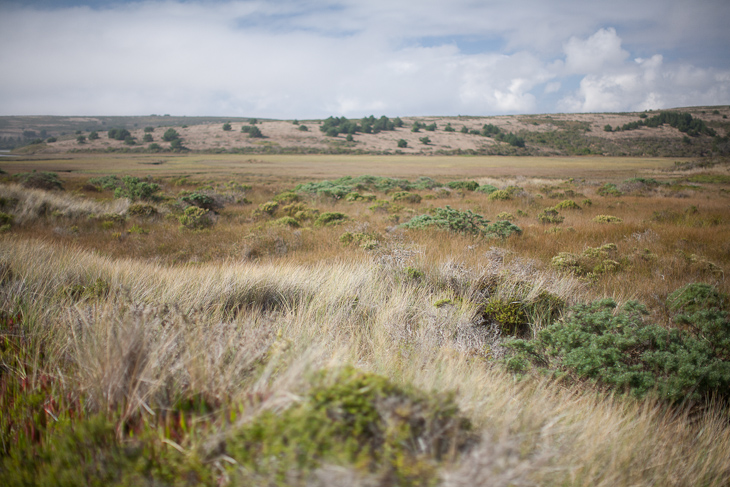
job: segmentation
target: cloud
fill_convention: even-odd
[[[674,0],[634,3],[618,0],[610,5],[586,7],[582,2],[527,0],[516,9],[494,1],[476,2],[466,0],[405,2],[338,0],[147,1],[76,7],[41,8],[0,2],[0,111],[5,114],[135,114],[162,113],[293,118],[370,115],[491,114],[565,110],[626,110],[641,106],[728,102],[728,68],[711,66],[696,67],[685,61],[663,57],[649,39],[639,46],[623,43],[644,36],[636,31],[655,32],[661,43],[670,45],[669,34],[660,31],[662,20],[682,6]],[[673,13],[670,24],[679,28],[675,42],[687,46],[700,45],[702,30],[689,37],[681,28],[694,24]],[[461,39],[473,40],[472,46],[487,38],[482,53],[460,48]],[[715,2],[700,2],[692,7],[699,13],[717,11]],[[711,39],[719,37],[715,17],[707,21]],[[720,65],[725,51],[716,48]],[[426,43],[424,39],[440,39],[436,45]]]

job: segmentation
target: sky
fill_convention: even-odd
[[[637,111],[688,106],[730,105],[730,0],[502,0],[151,0],[135,1],[75,0],[0,0],[0,115],[128,115],[247,116],[278,119],[375,116],[496,115],[537,113]]]

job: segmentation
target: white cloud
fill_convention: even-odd
[[[625,110],[640,106],[728,102],[728,70],[665,60],[649,43],[625,47],[621,39],[640,37],[625,22],[641,20],[641,28],[668,42],[668,33],[660,32],[661,20],[682,6],[674,0],[637,2],[618,0],[609,6],[590,6],[570,0],[545,1],[525,0],[516,9],[495,1],[473,2],[469,0],[437,1],[348,0],[188,2],[150,0],[97,8],[80,7],[45,10],[0,3],[0,110],[5,114],[129,114],[170,113],[194,115],[220,114],[302,118],[344,115],[490,114],[564,110]],[[675,42],[695,46],[703,31],[690,36],[678,27],[695,25],[674,14],[670,24],[679,29]],[[463,38],[497,40],[488,51],[465,53],[457,47]],[[420,41],[424,38],[443,38],[443,44],[425,48]],[[707,22],[711,38],[719,36],[714,17]],[[575,92],[567,93],[575,77],[583,78]],[[700,12],[714,10],[701,2],[692,8]],[[644,57],[631,61],[630,51]],[[549,104],[556,98],[563,98],[559,106]]]

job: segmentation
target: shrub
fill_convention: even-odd
[[[358,465],[365,470],[391,480],[394,485],[426,485],[434,479],[437,462],[455,459],[455,455],[466,449],[473,442],[470,422],[461,415],[452,397],[435,394],[426,394],[412,388],[395,385],[383,377],[347,367],[334,374],[320,374],[313,379],[315,384],[303,400],[281,412],[266,411],[231,435],[226,442],[227,454],[239,464],[228,469],[232,475],[250,472],[254,477],[265,475],[285,479],[293,470],[303,477],[324,463]],[[249,485],[244,479],[232,478],[234,485]]]
[[[498,220],[511,221],[515,220],[515,216],[511,213],[507,212],[501,212],[495,216]]]
[[[47,139],[46,140],[47,143],[52,143],[57,141],[57,138],[52,136]]]
[[[231,124],[228,122],[227,122],[223,124],[222,129],[224,131],[231,131],[232,129]]]
[[[252,216],[255,218],[260,218],[266,216],[272,216],[278,209],[280,205],[276,202],[272,201],[268,201],[259,205],[257,209],[253,212]]]
[[[56,173],[50,172],[36,172],[35,170],[29,173],[20,173],[13,176],[19,181],[22,186],[29,188],[48,190],[63,190],[63,184]]]
[[[181,225],[188,229],[199,230],[213,226],[213,221],[209,216],[208,211],[202,208],[195,206],[188,206],[183,213],[178,219]]]
[[[0,212],[0,232],[6,231],[10,229],[14,221],[14,216],[10,214],[4,212]]]
[[[218,209],[222,208],[222,205],[212,197],[208,195],[201,193],[195,192],[181,198],[183,202],[210,211],[214,211]]]
[[[303,125],[299,125],[298,130],[301,131],[307,131],[309,130],[307,126],[302,124]]]
[[[251,128],[248,132],[249,134],[249,138],[263,138],[263,135],[260,129],[256,126],[251,126]]]
[[[587,199],[582,200],[581,204],[585,207],[592,206],[592,200],[585,198]]]
[[[512,336],[524,334],[528,329],[527,316],[520,301],[507,301],[497,298],[492,298],[487,302],[483,311],[484,318],[490,322],[497,322],[503,334]]]
[[[129,206],[126,213],[130,216],[145,217],[149,217],[153,216],[157,214],[157,210],[153,205],[138,203],[136,203]]]
[[[569,271],[577,275],[582,276],[591,277],[608,272],[614,271],[620,268],[621,264],[614,259],[617,257],[617,246],[611,242],[600,247],[588,247],[578,254],[567,252],[562,252],[552,258],[551,265],[556,268]]]
[[[429,137],[425,136],[427,137],[423,137],[419,138],[419,140],[422,144],[426,145],[430,144],[431,141]]]
[[[345,222],[349,220],[349,218],[346,214],[338,212],[326,212],[322,214],[315,220],[314,225],[315,227],[330,226],[338,225]]]
[[[298,221],[294,218],[289,216],[285,216],[271,222],[272,225],[281,226],[285,226],[293,228],[298,228],[300,225]]]
[[[353,243],[366,250],[373,250],[379,246],[379,242],[377,236],[372,234],[359,232],[346,232],[339,237],[339,240],[343,245],[348,246]]]
[[[145,133],[150,133],[154,132],[154,127],[148,126],[149,127],[145,127],[144,130]]]
[[[580,210],[582,209],[575,201],[571,200],[564,200],[556,204],[554,208],[557,210]]]
[[[558,213],[557,209],[553,208],[544,208],[537,216],[537,220],[544,224],[561,224],[564,220],[566,218]]]
[[[115,188],[114,194],[116,198],[127,198],[133,201],[140,200],[152,200],[156,199],[155,193],[157,193],[160,189],[158,184],[140,180],[139,178],[130,176],[123,176],[121,183],[118,187]]]
[[[399,139],[397,142],[397,146],[400,148],[406,148],[407,146],[408,145],[406,140],[404,139]]]
[[[597,190],[597,194],[605,197],[608,196],[612,196],[617,197],[622,195],[623,193],[619,190],[615,184],[610,183],[606,183]]]
[[[484,185],[481,185],[476,188],[475,191],[490,195],[493,193],[499,191],[497,190],[499,189],[492,185],[488,184]],[[497,199],[501,199],[499,198],[494,198]]]
[[[490,193],[489,194],[488,200],[492,201],[503,200],[508,200],[512,199],[512,195],[509,191],[505,190],[497,190]]]
[[[168,128],[163,135],[163,140],[167,142],[171,142],[180,138],[179,134],[175,129],[171,128]]]
[[[159,144],[155,143],[153,143],[148,146],[148,150],[155,152],[158,152],[162,150],[162,148]]]
[[[301,197],[296,193],[292,191],[285,191],[274,196],[273,201],[280,204],[287,204],[297,202],[301,200]]]
[[[393,201],[400,201],[410,203],[414,203],[416,204],[421,202],[421,196],[415,193],[404,191],[402,192],[398,192],[394,193],[392,197]]]
[[[108,138],[121,141],[125,140],[126,137],[131,136],[131,134],[128,130],[120,128],[113,128],[108,131]]]
[[[85,144],[86,142],[86,137],[83,135],[78,135],[76,138],[77,143],[80,144]]]
[[[610,124],[606,124],[603,130],[606,132],[613,132],[612,126]]]
[[[170,147],[171,149],[176,150],[187,150],[187,148],[182,145],[182,139],[177,139],[171,140]]]
[[[420,215],[401,225],[403,228],[422,229],[433,227],[458,233],[468,234],[486,237],[505,237],[515,233],[521,233],[520,229],[509,222],[504,221],[489,225],[489,220],[487,220],[481,215],[475,214],[471,210],[460,211],[447,206],[444,208],[434,208],[431,215]]]
[[[574,307],[566,319],[539,332],[535,340],[514,340],[505,344],[510,351],[507,363],[514,369],[523,369],[531,365],[565,374],[578,379],[595,381],[600,385],[624,391],[638,397],[653,395],[660,399],[675,403],[680,401],[705,399],[714,394],[725,399],[730,389],[730,365],[726,348],[718,347],[716,342],[718,338],[727,340],[727,314],[704,307],[700,310],[724,321],[724,334],[719,336],[711,332],[706,337],[701,329],[695,332],[667,328],[645,322],[646,309],[637,302],[629,301],[619,309],[612,299],[604,299],[593,303]]]
[[[135,145],[136,143],[134,138],[130,135],[130,136],[125,137],[124,142],[125,144],[130,145]]]
[[[455,132],[455,129],[451,126],[450,121],[449,124],[448,122],[444,128],[444,131],[447,132]]]
[[[150,133],[146,133],[145,135],[144,133],[143,139],[142,139],[144,143],[148,143],[153,142],[153,138],[151,134]]]
[[[474,191],[479,188],[479,184],[475,181],[452,181],[447,184],[448,187],[452,189],[462,189],[470,191]]]
[[[615,224],[622,223],[622,219],[614,216],[608,215],[598,215],[591,220],[592,221],[596,223],[611,223]]]

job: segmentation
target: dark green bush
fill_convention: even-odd
[[[392,196],[393,201],[400,201],[410,203],[414,203],[416,204],[421,202],[421,196],[416,193],[412,193],[407,191],[394,192]]]
[[[475,191],[479,188],[479,184],[475,181],[452,181],[447,184],[448,187],[452,189],[464,189],[470,191]]]
[[[63,190],[63,184],[56,173],[50,172],[36,172],[35,170],[29,173],[19,173],[14,176],[24,187],[37,189],[50,190]]]
[[[400,148],[406,148],[407,146],[408,145],[406,140],[404,139],[399,139],[397,142],[397,146]]]
[[[222,208],[222,205],[212,197],[208,195],[201,193],[195,192],[181,198],[183,202],[206,210],[213,211]]]
[[[213,225],[213,221],[209,216],[208,211],[202,208],[195,206],[189,206],[178,219],[181,225],[187,229],[196,230],[207,228]]]
[[[499,221],[492,225],[481,215],[475,214],[470,210],[460,211],[447,206],[444,208],[434,208],[431,214],[418,215],[400,226],[405,228],[418,229],[423,229],[433,227],[458,233],[468,234],[485,237],[506,237],[514,233],[520,234],[521,230],[516,226],[506,221]]]
[[[115,198],[128,198],[133,201],[140,200],[156,200],[155,195],[160,189],[158,184],[140,180],[139,178],[131,176],[123,176],[120,184],[115,188],[114,192]]]
[[[167,142],[171,142],[180,138],[179,134],[175,129],[171,128],[168,128],[163,135],[163,140]]]
[[[113,128],[108,131],[108,138],[121,141],[125,140],[126,137],[131,136],[131,133],[127,129],[119,128]]]
[[[581,380],[590,380],[601,386],[628,392],[640,398],[652,394],[661,399],[673,402],[703,399],[715,395],[726,399],[730,392],[730,363],[727,356],[727,348],[718,347],[716,342],[728,329],[727,313],[723,314],[716,310],[715,319],[707,322],[724,322],[721,333],[710,333],[709,337],[702,333],[666,328],[645,322],[647,311],[637,302],[629,301],[620,310],[612,299],[605,299],[588,304],[575,306],[564,320],[542,330],[534,340],[515,340],[504,343],[508,349],[507,365],[514,370],[523,371],[532,367],[551,370]],[[699,312],[712,311],[702,307]]]
[[[232,475],[243,475],[247,472],[274,477],[283,484],[292,471],[307,475],[323,463],[350,464],[369,472],[388,476],[395,485],[428,485],[433,480],[438,462],[449,460],[470,446],[473,440],[469,421],[459,414],[458,408],[450,396],[423,393],[412,388],[397,386],[383,377],[348,367],[333,375],[321,374],[314,379],[315,384],[303,401],[282,412],[265,412],[230,436],[226,443],[227,454],[240,465],[229,470]],[[234,478],[234,484],[244,484],[246,479]]]
[[[494,186],[489,184],[485,184],[480,186],[475,189],[475,191],[490,195],[491,194],[499,190],[498,189],[498,188]]]
[[[604,196],[615,196],[613,197],[621,196],[623,193],[619,190],[615,184],[611,183],[606,183],[597,190],[597,194]]]
[[[345,222],[349,220],[349,218],[346,214],[338,212],[326,212],[322,214],[315,220],[314,225],[315,227],[328,226],[338,225]]]

